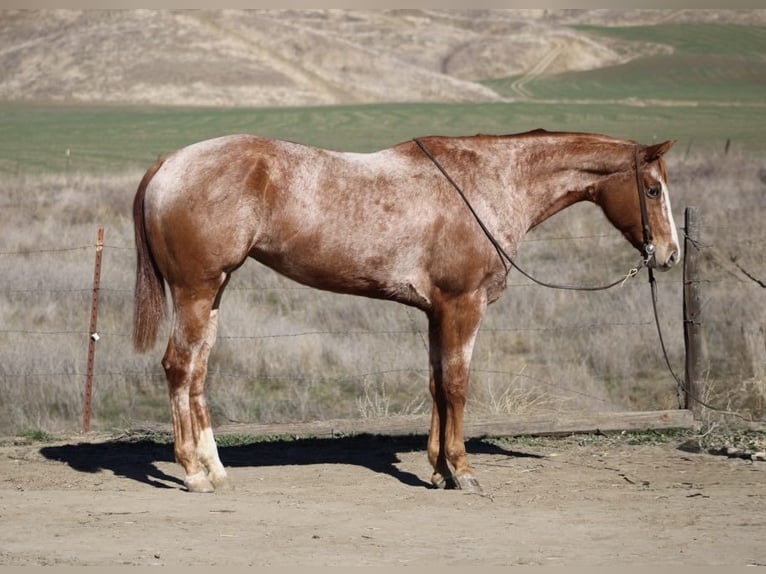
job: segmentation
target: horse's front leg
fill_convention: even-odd
[[[470,361],[480,321],[486,306],[486,299],[480,291],[472,294],[437,299],[433,310],[429,317],[430,365],[430,389],[433,400],[433,409],[428,444],[428,456],[434,470],[431,482],[438,488],[455,488],[473,491],[482,491],[465,451],[463,423],[469,380]]]
[[[428,440],[428,459],[434,470],[431,479],[432,484],[437,488],[444,489],[449,487],[448,481],[451,480],[451,471],[447,462],[446,454],[442,446],[445,442],[444,435],[445,425],[441,422],[446,420],[446,403],[440,379],[440,360],[435,367],[432,360],[429,387],[433,401],[431,423]],[[435,348],[432,342],[431,349]]]

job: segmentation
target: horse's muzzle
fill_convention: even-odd
[[[680,253],[678,248],[672,247],[666,250],[658,249],[653,253],[649,261],[649,265],[653,268],[659,271],[667,271],[677,264],[680,260]]]

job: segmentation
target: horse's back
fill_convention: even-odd
[[[241,183],[252,167],[252,162],[260,157],[277,157],[278,147],[286,143],[250,135],[230,135],[202,141],[187,146],[173,152],[166,157],[161,169],[156,173],[151,183],[159,197],[164,201],[172,201],[177,196],[184,198],[197,197],[204,199],[205,194],[211,194],[224,185],[235,186]]]
[[[153,231],[152,244],[167,255],[162,268],[177,266],[179,279],[194,264],[196,276],[234,269],[250,256],[296,281],[322,289],[425,304],[433,282],[460,283],[478,284],[494,263],[494,252],[466,214],[465,207],[431,163],[405,143],[373,153],[338,152],[277,140],[241,135],[202,141],[170,154],[147,190],[147,227]]]

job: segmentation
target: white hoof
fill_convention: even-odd
[[[215,491],[214,487],[203,471],[201,471],[193,475],[188,476],[184,479],[184,483],[189,492],[202,493],[210,493]]]
[[[216,491],[226,491],[226,492],[234,490],[234,488],[226,472],[224,471],[217,472],[211,472],[208,474],[208,478],[211,483]]]

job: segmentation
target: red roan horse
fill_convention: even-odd
[[[375,153],[345,153],[246,135],[233,135],[192,144],[161,159],[148,170],[138,188],[134,203],[137,270],[133,343],[142,352],[153,346],[165,311],[165,282],[173,303],[172,333],[162,362],[168,381],[177,461],[184,467],[187,490],[205,492],[227,485],[227,474],[219,458],[204,390],[208,357],[216,338],[218,307],[230,275],[250,257],[305,285],[331,291],[397,301],[425,311],[429,322],[430,389],[433,403],[427,455],[433,467],[432,483],[437,487],[480,490],[464,449],[463,418],[473,346],[486,305],[496,300],[506,287],[507,267],[465,202],[512,258],[526,232],[569,205],[584,200],[598,204],[610,222],[639,250],[644,250],[643,211],[652,232],[654,249],[648,264],[667,270],[679,260],[679,244],[668,195],[663,155],[674,142],[646,146],[600,135],[538,131],[508,136],[428,137],[419,140],[465,193],[465,201],[414,139]]]

